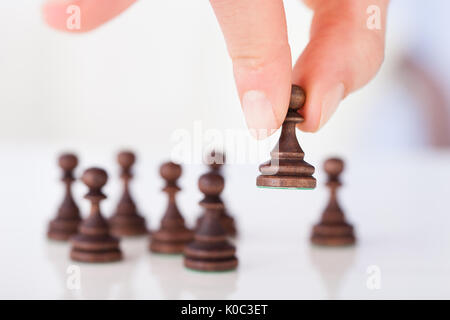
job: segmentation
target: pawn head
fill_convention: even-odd
[[[289,105],[289,108],[294,110],[298,110],[299,109],[304,105],[306,97],[305,92],[301,87],[296,85],[292,85],[291,94]]]
[[[207,195],[218,195],[223,191],[224,187],[224,179],[221,175],[214,172],[204,174],[199,178],[198,185],[201,192]]]
[[[130,151],[123,151],[119,153],[117,157],[117,160],[120,166],[124,168],[129,168],[135,163],[136,159],[136,157],[134,153]]]
[[[342,159],[338,158],[330,158],[325,161],[324,165],[324,169],[326,173],[330,176],[332,176],[336,177],[340,175],[344,169],[344,162]]]
[[[160,173],[161,177],[167,181],[175,181],[180,177],[182,173],[182,169],[181,166],[175,163],[171,162],[167,162],[163,164],[162,164],[160,168]]]
[[[58,163],[61,168],[66,171],[72,171],[78,164],[78,159],[75,154],[69,153],[65,153],[59,156]]]
[[[91,189],[99,189],[103,187],[106,183],[108,178],[106,171],[100,168],[90,168],[84,171],[81,180]]]

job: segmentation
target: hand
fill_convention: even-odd
[[[306,102],[302,110],[305,121],[299,125],[300,130],[312,132],[316,131],[328,121],[344,97],[366,84],[375,75],[382,63],[384,56],[385,28],[388,0],[305,0],[306,4],[315,11],[311,27],[309,43],[292,68],[290,47],[288,43],[284,8],[282,0],[210,0],[223,32],[232,61],[236,84],[248,127],[252,129],[272,131],[280,127],[286,114],[289,100],[291,84],[297,84],[304,88],[307,94]],[[130,6],[136,0],[51,0],[44,5],[44,14],[47,22],[56,29],[66,30],[66,7],[71,4],[78,5],[83,13],[83,22],[80,31],[88,31],[111,19]],[[381,13],[381,29],[369,29],[366,22],[368,18],[366,11],[370,5],[379,6]]]

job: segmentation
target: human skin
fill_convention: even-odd
[[[301,111],[306,121],[298,125],[299,129],[308,132],[314,132],[320,129],[331,117],[340,103],[347,95],[368,83],[378,71],[384,58],[386,16],[389,0],[304,0],[305,4],[314,11],[310,32],[310,41],[293,66],[287,32],[284,6],[282,0],[210,0],[226,41],[229,54],[233,63],[233,70],[237,89],[248,127],[257,138],[267,137],[281,126],[287,111],[292,83],[299,85],[305,89],[307,96],[305,104]],[[43,7],[44,20],[55,29],[72,32],[86,32],[94,29],[115,17],[132,5],[137,0],[48,0]],[[79,30],[68,30],[66,26],[67,16],[66,10],[69,5],[79,5],[83,19]],[[381,28],[367,28],[368,6],[375,6],[380,9]]]

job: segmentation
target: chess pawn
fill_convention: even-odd
[[[313,227],[311,239],[312,243],[319,245],[330,246],[340,246],[351,245],[355,243],[354,229],[353,226],[346,221],[344,213],[338,204],[337,195],[337,189],[342,185],[339,178],[344,168],[344,163],[341,159],[335,158],[330,158],[324,162],[324,169],[328,175],[328,182],[326,184],[330,191],[330,199],[328,204],[322,215],[320,222]]]
[[[172,162],[166,162],[160,168],[160,175],[166,182],[166,184],[162,191],[166,192],[168,196],[168,203],[167,208],[161,222],[160,230],[152,233],[150,241],[150,250],[157,253],[178,254],[182,254],[186,244],[193,240],[193,232],[185,226],[185,222],[177,206],[175,196],[181,189],[178,187],[176,182],[179,178],[181,176],[182,170],[181,166]]]
[[[65,186],[65,195],[62,203],[58,209],[57,215],[54,219],[50,221],[47,234],[48,238],[55,240],[59,240],[66,241],[73,235],[77,233],[78,226],[82,220],[79,209],[73,198],[71,189],[73,181],[75,180],[73,176],[73,171],[78,164],[78,158],[73,154],[62,154],[59,158],[59,165],[63,171],[62,180]]]
[[[70,255],[73,260],[84,262],[110,262],[117,261],[122,259],[122,254],[119,245],[119,239],[111,236],[108,223],[103,217],[100,208],[100,202],[106,198],[101,189],[107,183],[107,173],[103,169],[97,168],[90,168],[85,171],[82,177],[82,181],[86,184],[89,190],[85,196],[91,203],[91,209],[90,214],[87,218],[83,220],[79,228],[78,234],[71,238],[72,248]]]
[[[204,209],[203,218],[199,227],[196,231],[193,241],[186,246],[184,263],[187,268],[203,271],[223,271],[235,269],[238,265],[238,261],[235,255],[236,249],[227,239],[227,234],[220,221],[220,217],[224,208],[223,203],[217,200],[224,187],[224,178],[215,172],[210,172],[201,176],[198,183],[200,191],[205,194],[205,198],[199,202],[200,206]]]
[[[139,215],[134,201],[130,193],[129,183],[133,176],[131,170],[132,167],[136,159],[135,155],[131,152],[127,151],[119,152],[117,159],[121,169],[121,178],[123,181],[123,194],[117,205],[115,213],[110,217],[109,222],[112,235],[119,237],[128,236],[136,236],[143,235],[148,233],[146,226],[145,218]]]
[[[217,152],[213,150],[209,153],[207,157],[206,162],[211,172],[215,172],[221,175],[221,170],[225,162],[225,156],[223,153]],[[220,216],[220,220],[227,234],[232,237],[236,236],[237,232],[234,218],[229,214],[227,209],[224,204],[224,208],[222,211]],[[200,226],[203,215],[197,219],[197,228]],[[216,201],[223,203],[223,202],[220,196],[218,196]]]
[[[292,85],[291,95],[289,107],[286,117],[282,125],[281,134],[277,144],[271,153],[271,160],[261,164],[259,168],[261,175],[257,177],[257,186],[262,187],[312,189],[316,187],[316,179],[312,176],[315,170],[313,166],[304,161],[304,153],[298,142],[296,135],[296,125],[304,121],[303,117],[297,111],[303,106],[305,99],[305,94],[302,88],[296,85]]]

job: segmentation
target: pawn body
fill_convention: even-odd
[[[77,233],[78,227],[82,220],[79,209],[73,198],[71,188],[74,180],[73,171],[78,164],[78,158],[73,154],[66,153],[61,155],[59,158],[59,165],[63,171],[63,175],[62,180],[65,186],[65,193],[63,201],[59,207],[56,217],[50,221],[48,228],[47,235],[49,239],[61,241],[67,241],[72,236]]]
[[[167,162],[162,165],[160,169],[160,174],[162,178],[166,180],[166,184],[163,190],[168,196],[168,203],[167,208],[161,222],[160,229],[152,233],[149,246],[150,251],[157,253],[176,254],[182,254],[186,244],[193,240],[193,232],[186,227],[184,219],[177,206],[175,196],[181,189],[177,186],[176,182],[181,175],[182,171],[181,166],[171,162]]]
[[[325,162],[324,168],[328,175],[328,180],[327,185],[330,190],[330,199],[328,204],[322,215],[321,220],[313,228],[311,237],[311,241],[313,244],[325,246],[340,246],[353,245],[356,241],[353,226],[346,221],[344,212],[340,207],[337,198],[337,189],[342,185],[340,181],[339,176],[345,167],[342,159],[332,158]]]
[[[194,241],[186,245],[184,263],[187,268],[202,271],[224,271],[236,269],[238,261],[235,254],[237,249],[227,240],[227,234],[220,220],[220,217],[224,208],[223,203],[216,201],[223,189],[224,185],[224,178],[215,172],[211,172],[201,176],[199,180],[199,190],[206,195],[199,205],[204,208],[204,213],[194,237]]]
[[[129,183],[132,178],[131,168],[135,162],[135,155],[131,152],[127,151],[123,151],[118,154],[118,162],[121,168],[121,177],[123,181],[123,193],[114,213],[109,220],[112,235],[119,237],[132,236],[139,236],[148,234],[145,218],[139,214],[136,206],[129,189]]]
[[[104,170],[97,168],[90,168],[83,173],[82,180],[88,186],[89,190],[85,197],[91,202],[91,210],[90,214],[80,225],[78,234],[71,238],[72,246],[70,256],[72,260],[83,262],[97,263],[100,262],[112,262],[122,260],[122,253],[119,246],[119,239],[111,235],[108,223],[103,217],[100,210],[100,202],[107,197],[102,193],[101,188],[107,183],[107,175]]]

